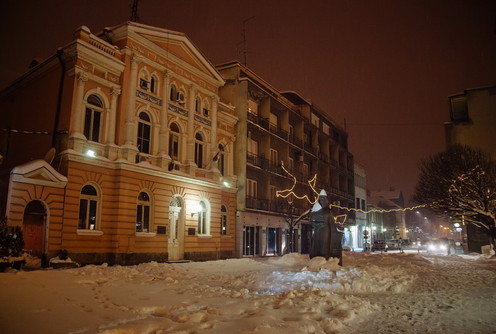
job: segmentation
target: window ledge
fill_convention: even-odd
[[[135,232],[135,235],[138,237],[155,237],[156,235],[156,233],[154,232]]]
[[[103,231],[97,230],[92,230],[78,229],[77,232],[78,235],[98,236],[99,236],[103,235]]]
[[[198,235],[198,238],[212,238],[212,235],[211,235],[201,234],[203,235]]]

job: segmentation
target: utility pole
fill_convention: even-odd
[[[243,42],[243,50],[242,50],[244,62],[243,61],[244,66],[247,66],[247,49],[246,30],[246,23],[254,18],[255,18],[255,16],[251,16],[251,17],[244,20],[243,21],[243,32],[242,30],[243,39],[242,44]]]
[[[139,0],[133,0],[133,4],[131,6],[131,14],[130,21],[135,22],[139,22],[138,10],[138,6]]]

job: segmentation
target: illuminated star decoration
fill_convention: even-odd
[[[292,195],[298,199],[305,199],[312,205],[316,203],[318,199],[319,193],[315,188],[317,178],[317,174],[314,175],[312,179],[308,180],[307,182],[316,196],[313,201],[306,195],[298,196],[294,191],[297,182],[296,177],[289,172],[284,166],[283,160],[281,162],[281,167],[293,180],[292,186],[288,189],[276,191],[276,197],[286,198]],[[329,204],[329,208],[333,207],[350,212],[360,212],[366,214],[374,212],[384,213],[397,212],[405,212],[410,210],[414,210],[420,208],[428,206],[426,205],[419,205],[411,207],[394,209],[378,209],[364,210],[353,208],[344,207],[339,205],[333,204]],[[334,220],[336,224],[343,226],[347,219],[347,214],[343,214],[334,216]]]

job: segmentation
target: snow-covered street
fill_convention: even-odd
[[[343,267],[338,267],[334,260],[326,261],[322,258],[309,259],[306,255],[290,254],[279,258],[237,259],[218,261],[174,264],[148,263],[130,267],[87,266],[82,268],[61,270],[13,271],[0,274],[0,333],[257,333],[468,333],[496,333],[496,259],[478,255],[453,255],[449,256],[407,253],[345,253]]]

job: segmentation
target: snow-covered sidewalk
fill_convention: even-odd
[[[309,260],[306,255],[292,254],[277,258],[242,259],[174,264],[148,263],[135,266],[89,266],[75,269],[8,272],[0,275],[0,333],[155,333],[356,333],[366,332],[385,333],[496,333],[496,260],[478,255],[458,255],[446,256],[408,253],[344,253],[344,267],[337,266],[335,261],[316,258]]]

